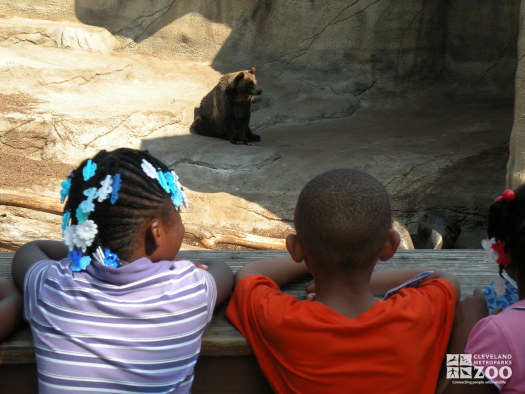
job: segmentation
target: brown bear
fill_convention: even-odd
[[[206,136],[222,138],[228,140],[232,143],[250,145],[261,140],[260,136],[252,133],[249,126],[252,96],[259,95],[263,92],[257,85],[255,74],[256,69],[253,67],[249,70],[236,72],[227,74],[221,77],[218,83],[201,101],[199,111],[199,115],[195,118],[192,128],[196,133]]]

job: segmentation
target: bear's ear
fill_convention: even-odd
[[[253,66],[248,72],[252,74],[254,74],[256,70],[255,66],[254,68]]]
[[[242,72],[239,72],[236,76],[234,80],[234,82],[238,82],[242,79],[244,78],[244,72],[240,71]]]

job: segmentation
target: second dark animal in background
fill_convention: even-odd
[[[260,136],[252,133],[249,126],[251,107],[251,103],[253,96],[259,95],[263,92],[257,85],[255,74],[256,69],[253,67],[249,70],[227,74],[221,77],[218,83],[201,101],[197,116],[194,121],[192,128],[196,133],[206,136],[222,138],[228,140],[232,143],[250,145],[261,140]]]
[[[418,248],[429,249],[449,249],[453,248],[461,232],[461,228],[458,222],[444,212],[438,211],[424,213],[418,224],[417,237],[418,241],[417,244]]]

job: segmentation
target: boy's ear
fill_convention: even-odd
[[[304,260],[305,258],[304,252],[296,235],[295,234],[291,234],[287,236],[286,241],[286,246],[289,253],[292,258],[295,262],[300,262]]]
[[[398,232],[392,229],[389,232],[386,242],[381,251],[379,256],[379,260],[384,261],[391,259],[397,250],[399,246],[400,242],[400,236]]]

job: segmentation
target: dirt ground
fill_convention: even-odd
[[[0,183],[0,188],[5,189],[24,189],[24,185],[27,185],[28,189],[34,190],[50,190],[50,192],[58,186],[53,184],[56,178],[66,178],[71,170],[71,166],[58,162],[49,160],[47,161],[38,161],[4,152],[0,156],[0,166],[1,170]]]
[[[295,125],[276,125],[256,131],[262,135],[262,142],[250,147],[236,146],[221,140],[193,135],[144,141],[142,147],[147,149],[173,167],[185,185],[198,196],[187,222],[198,223],[212,213],[224,211],[223,216],[230,218],[248,208],[236,206],[241,200],[268,210],[272,215],[270,222],[291,224],[296,196],[304,183],[314,175],[330,168],[345,167],[359,168],[374,175],[386,185],[392,198],[394,214],[415,236],[418,216],[429,209],[444,210],[460,222],[462,232],[456,248],[479,248],[485,233],[486,210],[492,199],[503,189],[508,149],[508,140],[512,123],[512,107],[508,102],[486,101],[468,102],[457,100],[451,103],[445,101],[417,108],[383,109],[363,108],[350,117]],[[53,160],[34,160],[3,151],[0,157],[0,188],[32,192],[58,198],[60,181],[66,178],[73,166]],[[263,230],[254,228],[253,233],[264,236],[282,237],[282,229]],[[237,229],[234,222],[224,222],[221,226]],[[217,208],[210,207],[218,201],[222,203]],[[198,211],[208,207],[213,211]],[[253,219],[242,219],[247,224]]]

